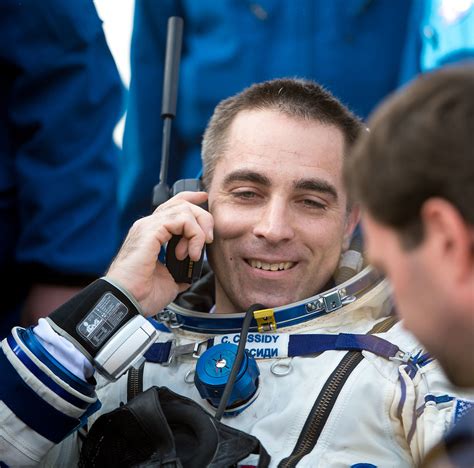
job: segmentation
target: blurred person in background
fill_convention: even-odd
[[[111,260],[117,245],[117,204],[116,200],[118,152],[112,140],[112,133],[122,108],[122,87],[115,64],[110,53],[92,0],[68,1],[61,0],[23,1],[4,0],[0,5],[0,34],[2,38],[0,88],[0,271],[4,293],[0,309],[0,336],[4,336],[14,323],[18,323],[21,312],[23,325],[34,323],[64,302],[89,282],[102,274]]]
[[[349,187],[364,209],[364,224],[369,260],[391,280],[398,311],[408,329],[413,332],[440,363],[453,384],[469,389],[474,388],[474,218],[474,133],[474,62],[463,67],[448,67],[422,77],[383,104],[370,119],[370,133],[366,133],[356,145],[352,157],[346,160],[345,174]],[[474,401],[458,400],[454,414],[455,426],[427,456],[423,467],[472,467],[474,462]],[[432,397],[430,410],[437,405],[449,403],[445,394]]]

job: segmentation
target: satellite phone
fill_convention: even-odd
[[[184,191],[202,191],[201,181],[197,179],[184,179],[176,181],[170,191],[166,181],[167,177],[170,149],[171,125],[176,113],[177,94],[178,86],[183,27],[183,19],[179,17],[170,17],[168,20],[162,103],[161,116],[163,120],[163,132],[159,183],[154,187],[152,205],[154,209],[178,193]],[[191,260],[189,256],[182,261],[177,259],[175,253],[176,246],[181,238],[181,236],[173,235],[166,247],[165,265],[177,283],[192,283],[200,278],[204,256],[204,248],[198,261]]]

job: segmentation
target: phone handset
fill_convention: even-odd
[[[205,244],[201,254],[199,261],[194,261],[188,256],[183,260],[178,260],[175,253],[176,247],[182,236],[174,235],[167,244],[166,251],[165,263],[169,271],[177,283],[192,283],[197,280],[198,280],[201,274],[205,253]],[[171,191],[171,197],[182,191],[202,191],[201,182],[199,179],[183,179],[175,182]],[[207,202],[205,206],[201,205],[205,209],[207,209]]]
[[[161,116],[163,120],[163,133],[161,157],[160,177],[159,182],[154,188],[152,205],[153,209],[165,202],[171,197],[182,191],[202,191],[200,179],[188,179],[178,180],[170,190],[167,184],[168,165],[170,153],[170,142],[172,121],[176,115],[176,111],[180,58],[182,41],[183,19],[179,17],[169,17],[168,22],[164,74]],[[204,256],[204,248],[199,261],[192,261],[189,256],[183,260],[178,260],[175,253],[176,247],[182,236],[173,235],[167,245],[166,249],[165,264],[177,283],[192,283],[200,277]]]

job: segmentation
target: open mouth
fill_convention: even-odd
[[[254,259],[247,259],[247,263],[253,268],[269,271],[281,271],[291,269],[295,264],[295,262],[288,262],[268,263],[260,260]]]

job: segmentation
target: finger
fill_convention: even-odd
[[[179,235],[183,234],[184,226],[188,216],[194,217],[206,235],[206,242],[210,243],[213,239],[213,218],[211,214],[200,206],[178,198],[182,194],[179,194],[173,199],[157,208],[154,213],[150,218],[156,223],[156,228],[165,227],[170,233]],[[193,195],[196,192],[186,192]],[[205,191],[201,193],[207,197]],[[183,226],[180,228],[180,223]],[[163,235],[160,239],[163,240]]]
[[[178,260],[184,260],[188,255],[188,241],[185,237],[181,237],[181,238],[177,245],[176,246],[175,255]]]
[[[214,223],[212,215],[206,210],[202,206],[198,206],[195,201],[193,204],[188,199],[186,204],[183,205],[183,200],[179,197],[191,197],[192,195],[197,193],[201,195],[204,194],[204,202],[207,198],[207,192],[182,192],[173,198],[173,202],[169,207],[169,216],[173,213],[182,214],[187,210],[191,212],[199,224],[206,235],[206,243],[211,243],[213,240],[213,227]]]
[[[169,209],[163,218],[163,227],[165,228],[175,235],[183,235],[188,239],[203,234],[204,237],[202,241],[203,242],[211,243],[213,239],[213,227],[214,223],[212,215],[202,208],[194,204],[186,203]]]
[[[200,258],[202,254],[202,250],[204,249],[205,244],[198,239],[197,238],[193,238],[189,240],[188,245],[188,250],[190,258],[194,261],[198,261]]]
[[[186,201],[192,204],[197,205],[202,204],[207,201],[208,197],[207,192],[199,192],[183,191],[172,197],[171,199],[160,205],[154,210],[154,213],[161,211],[169,207],[174,206],[181,203],[182,201]]]
[[[199,207],[199,211],[195,210],[194,211],[195,216],[198,223],[202,230],[205,234],[205,243],[212,243],[214,236],[213,232],[214,228],[214,220],[212,215],[207,211]]]
[[[196,204],[201,204],[205,202],[208,198],[208,193],[203,191],[182,191],[171,198],[174,199],[183,199],[191,203]]]
[[[184,260],[188,255],[193,261],[197,261],[200,259],[204,245],[199,239],[194,238],[189,240],[182,236],[180,240],[176,246],[175,255],[178,260]]]
[[[192,260],[198,261],[201,255],[202,250],[206,241],[206,233],[202,229],[200,225],[197,221],[197,219],[193,219],[184,225],[182,244],[186,251],[186,255],[189,255]],[[184,246],[185,241],[186,241],[186,245]]]

